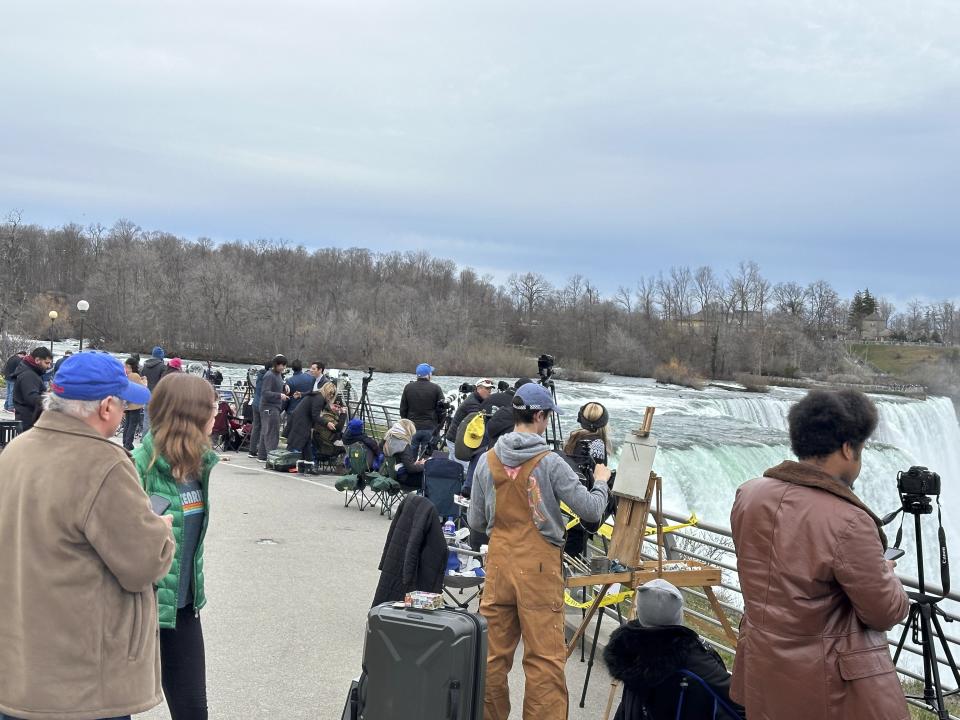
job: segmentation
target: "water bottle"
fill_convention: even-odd
[[[452,517],[448,517],[446,521],[443,525],[443,532],[448,543],[452,541],[456,534],[456,527],[453,521]]]

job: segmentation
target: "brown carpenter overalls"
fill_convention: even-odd
[[[486,457],[495,488],[495,512],[486,567],[486,579],[479,611],[488,622],[488,655],[485,697],[485,720],[507,720],[510,713],[508,677],[521,634],[524,642],[523,666],[526,680],[523,707],[523,720],[567,720],[568,697],[565,679],[564,590],[561,567],[561,549],[549,543],[534,524],[533,509],[540,492],[536,478],[531,479],[531,473],[547,452],[541,453],[518,468],[506,468],[491,449]]]

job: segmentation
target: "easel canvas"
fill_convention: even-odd
[[[612,585],[616,583],[634,589],[653,579],[663,578],[677,587],[701,587],[734,647],[737,637],[712,589],[721,583],[721,568],[694,561],[670,561],[670,569],[664,570],[662,480],[652,469],[657,443],[651,432],[654,408],[648,406],[642,427],[628,435],[624,442],[614,492],[618,497],[617,512],[608,557],[627,567],[626,572],[571,576],[566,581],[567,588],[599,586],[593,601],[567,646],[567,657],[571,655]],[[643,561],[642,552],[652,505],[656,497],[655,518],[657,560]],[[686,565],[684,569],[673,569],[679,564]],[[615,682],[611,694],[611,701],[617,685]],[[633,617],[637,614],[634,606]]]

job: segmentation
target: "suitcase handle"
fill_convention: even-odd
[[[449,695],[449,705],[447,717],[451,720],[459,720],[460,696],[460,683],[456,681],[450,682]]]

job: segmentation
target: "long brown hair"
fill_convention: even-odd
[[[202,467],[204,454],[210,449],[210,439],[205,430],[213,412],[216,395],[210,383],[202,377],[184,373],[171,373],[163,377],[153,391],[148,407],[153,444],[153,452],[149,467],[153,467],[158,457],[163,457],[169,465],[176,481],[183,482],[199,473]]]

